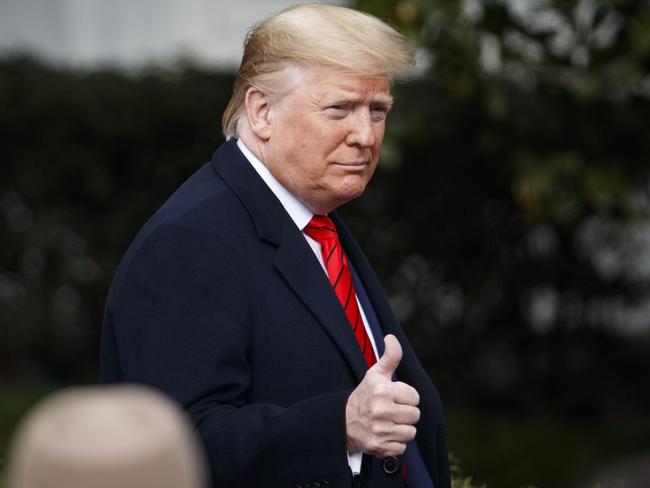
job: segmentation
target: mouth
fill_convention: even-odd
[[[333,163],[337,166],[339,166],[349,170],[360,170],[365,168],[369,165],[368,161],[362,160],[357,161],[339,162]]]

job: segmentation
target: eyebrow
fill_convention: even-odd
[[[379,95],[377,98],[372,100],[371,103],[378,103],[386,105],[390,108],[392,106],[394,99],[391,95]]]
[[[341,92],[334,94],[327,94],[322,98],[328,103],[334,103],[345,102],[358,103],[364,100],[365,97],[354,94],[351,92]],[[370,101],[371,104],[382,104],[391,107],[394,99],[391,95],[383,94],[376,94]]]

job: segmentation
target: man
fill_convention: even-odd
[[[341,7],[303,4],[269,18],[249,33],[242,62],[222,124],[228,141],[217,150],[212,161],[187,180],[140,231],[119,268],[107,302],[102,345],[103,381],[134,381],[154,385],[178,400],[191,414],[204,441],[215,487],[428,487],[445,488],[450,485],[443,414],[438,394],[420,365],[397,322],[367,260],[334,210],[362,194],[377,165],[387,114],[391,106],[390,83],[413,66],[412,52],[405,38],[374,17]]]

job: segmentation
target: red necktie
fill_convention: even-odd
[[[337,231],[333,223],[327,216],[315,215],[304,229],[305,233],[320,244],[322,256],[329,279],[335,293],[344,310],[362,351],[369,368],[376,362],[374,351],[362,320],[350,271],[345,254],[339,241]]]

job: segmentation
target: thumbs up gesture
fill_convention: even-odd
[[[403,454],[407,443],[417,435],[415,425],[420,418],[419,401],[419,394],[414,388],[402,382],[393,382],[392,377],[402,358],[402,349],[397,339],[392,335],[387,335],[384,339],[384,355],[367,372],[363,380],[351,393],[346,404],[346,428],[348,452],[362,451],[381,458]]]

